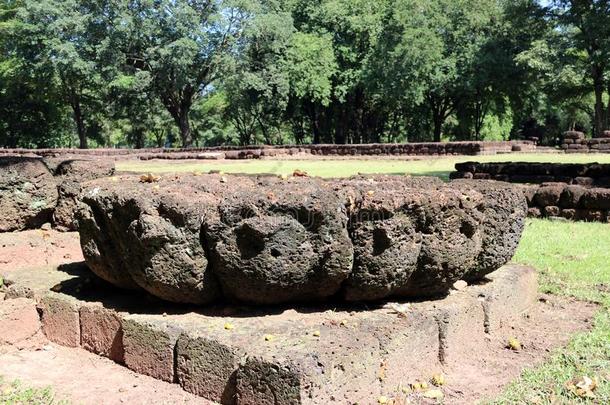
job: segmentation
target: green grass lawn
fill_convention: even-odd
[[[65,401],[56,399],[50,387],[40,389],[30,388],[23,385],[18,381],[10,382],[10,383],[3,380],[0,375],[0,405],[15,405],[19,404],[26,405],[56,405],[69,404]]]
[[[534,266],[539,270],[541,291],[601,303],[601,309],[595,318],[593,330],[574,337],[567,348],[556,350],[549,361],[537,368],[525,371],[519,379],[511,384],[500,397],[495,400],[496,404],[517,403],[564,404],[582,402],[597,404],[610,404],[610,224],[590,223],[557,222],[545,220],[529,220],[514,261]],[[565,387],[566,381],[584,376],[598,379],[599,386],[595,392],[596,398],[585,400],[576,396]]]
[[[478,156],[461,156],[442,158],[433,158],[421,160],[378,159],[362,160],[265,160],[217,161],[117,161],[117,169],[121,171],[130,171],[146,173],[181,172],[207,172],[211,170],[221,170],[227,173],[245,173],[252,174],[256,173],[291,174],[296,169],[304,170],[313,176],[330,177],[344,177],[359,173],[409,174],[416,175],[429,175],[438,176],[446,180],[456,163],[468,161],[491,162],[511,161],[540,162],[585,163],[589,162],[610,163],[610,154],[601,154],[597,155],[585,154],[506,154],[502,155]]]

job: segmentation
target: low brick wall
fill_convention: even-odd
[[[431,156],[458,155],[475,155],[530,151],[536,151],[536,145],[530,141],[499,141],[495,142],[468,142],[381,144],[360,144],[338,145],[332,144],[310,145],[296,145],[235,147],[229,146],[181,149],[166,149],[160,148],[138,149],[91,149],[87,150],[71,149],[0,149],[0,155],[40,156],[45,157],[69,156],[108,157],[119,159],[218,159],[255,159],[259,158],[291,155],[308,156]]]
[[[610,153],[610,131],[605,131],[601,137],[587,139],[584,133],[576,131],[569,131],[564,134],[564,136],[561,147],[566,153]]]
[[[606,222],[610,222],[610,189],[606,188],[589,188],[577,185],[570,185],[563,183],[546,183],[540,186],[524,186],[524,189],[529,208],[528,213],[529,217],[563,218],[568,220]]]
[[[610,164],[600,164],[596,163],[586,164],[528,163],[519,162],[490,163],[467,162],[456,164],[456,171],[451,174],[451,179],[495,180],[521,184],[527,199],[529,210],[527,214],[531,217],[562,218],[570,220],[582,220],[587,221],[610,222]]]
[[[533,163],[515,162],[481,163],[473,162],[455,164],[456,171],[450,174],[452,179],[465,179],[495,180],[516,183],[540,184],[551,182],[557,182],[580,185],[590,187],[610,187],[610,164],[600,164],[596,163],[584,164]]]

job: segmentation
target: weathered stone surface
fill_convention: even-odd
[[[464,278],[469,281],[480,279],[509,262],[518,247],[525,224],[528,208],[527,203],[522,191],[517,187],[507,183],[458,180],[449,184],[459,189],[466,187],[471,187],[483,194],[483,202],[476,208],[482,212],[481,237],[481,248],[475,264],[468,270]]]
[[[76,276],[56,270],[59,274],[50,278],[43,269],[36,269],[27,278],[20,272],[10,281],[16,285],[35,288],[31,281],[40,277],[48,289],[57,284],[57,277],[83,286],[82,297],[77,300],[66,295],[73,292],[67,287],[55,298],[72,300],[82,310],[102,301],[108,310],[114,309],[124,329],[125,363],[131,370],[168,381],[179,382],[183,388],[209,399],[226,405],[292,403],[296,404],[375,403],[381,395],[389,397],[410,382],[425,381],[447,367],[459,370],[467,359],[495,354],[513,332],[537,326],[522,315],[538,302],[535,269],[516,265],[507,265],[488,276],[489,282],[468,286],[441,299],[407,304],[369,305],[365,307],[309,306],[278,311],[267,308],[246,308],[225,305],[195,312],[185,311],[162,313],[168,306],[158,301],[143,305],[141,297],[112,289],[103,291],[85,282],[86,274]],[[102,340],[105,330],[91,329]]]
[[[282,365],[276,364],[254,357],[250,357],[246,361],[243,367],[240,368],[237,374],[237,389],[239,392],[239,405],[264,405],[287,404],[299,404],[304,402],[301,396],[301,377],[299,371],[292,364]]]
[[[335,186],[346,201],[350,212],[350,235],[354,244],[354,265],[352,273],[345,286],[344,294],[347,300],[374,300],[395,296],[432,295],[443,293],[473,265],[480,250],[481,235],[478,228],[482,218],[476,207],[483,196],[470,189],[462,192],[444,187],[442,182],[428,178],[377,176],[372,179],[356,178],[335,181]]]
[[[393,296],[420,297],[446,293],[454,282],[463,278],[477,279],[505,264],[511,257],[519,240],[526,211],[523,192],[495,183],[462,182],[447,186],[436,178],[397,176],[357,176],[349,179],[327,180],[292,177],[283,180],[273,176],[227,176],[219,175],[167,176],[151,183],[143,183],[131,176],[87,182],[79,218],[81,241],[85,258],[93,271],[105,280],[124,288],[141,288],[156,296],[169,301],[202,304],[223,296],[234,300],[257,304],[271,304],[325,299],[338,294],[350,301],[377,300]]]
[[[130,369],[138,373],[147,375],[168,382],[174,382],[175,376],[175,359],[174,355],[176,342],[181,332],[179,328],[162,321],[149,320],[149,318],[132,315],[122,319],[123,335],[124,357],[125,365]]]
[[[610,210],[610,189],[597,188],[593,189],[588,189],[581,198],[582,204],[584,208],[596,210]]]
[[[486,285],[471,286],[472,293],[477,294],[479,299],[482,303],[485,316],[485,332],[490,333],[508,326],[518,318],[527,313],[534,305],[538,296],[538,277],[534,268],[515,265],[506,265],[502,271],[497,271],[488,275],[491,282]]]
[[[100,178],[112,176],[115,170],[114,162],[102,160],[73,160],[61,161],[55,168],[55,178],[58,184],[58,200],[57,205],[53,214],[53,220],[56,227],[65,230],[77,230],[77,222],[75,216],[78,204],[78,199],[82,188],[80,183]]]
[[[80,307],[80,322],[82,347],[87,350],[92,352],[109,358],[118,363],[124,363],[123,333],[120,316],[115,311],[105,308],[100,304],[89,304]]]
[[[225,296],[245,302],[270,304],[285,302],[323,299],[335,294],[351,271],[353,251],[347,230],[347,218],[343,203],[325,182],[307,179],[288,181],[280,181],[270,178],[262,178],[259,186],[248,189],[241,188],[225,198],[218,206],[218,220],[206,220],[204,228],[204,236],[213,258],[213,270],[221,283]]]
[[[559,201],[559,205],[564,208],[577,208],[581,206],[581,200],[586,191],[586,189],[580,186],[569,185],[564,188]]]
[[[547,183],[539,187],[534,198],[534,201],[537,205],[542,207],[547,206],[556,206],[558,205],[563,191],[565,187],[565,184],[559,183]]]
[[[141,183],[137,177],[125,177],[99,180],[88,183],[82,197],[83,204],[78,217],[83,252],[89,266],[100,277],[123,288],[142,288],[154,295],[169,301],[203,304],[219,297],[219,289],[215,278],[208,270],[208,260],[200,240],[201,221],[207,212],[216,208],[218,200],[214,193],[221,189],[221,176],[213,176],[201,187],[197,187],[197,176],[186,176],[179,179],[165,179],[152,183]]]
[[[0,232],[20,230],[31,228],[37,228],[50,221],[58,196],[56,183],[52,175],[42,160],[34,158],[0,157],[0,213]]]
[[[81,343],[80,330],[79,303],[74,298],[58,293],[49,293],[41,299],[40,306],[42,313],[41,319],[42,321],[42,330],[49,340],[61,345],[71,347],[79,347]]]
[[[236,348],[219,342],[218,338],[206,333],[191,332],[182,334],[178,340],[176,348],[176,370],[178,382],[187,391],[202,397],[216,401],[223,404],[231,404],[235,402],[236,388],[236,376],[240,361],[245,354]]]

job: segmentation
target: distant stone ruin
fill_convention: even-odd
[[[610,164],[589,163],[585,164],[535,163],[519,162],[486,163],[467,162],[456,164],[456,171],[451,174],[452,179],[471,179],[470,183],[476,183],[480,180],[494,180],[519,183],[527,199],[530,217],[560,218],[571,220],[603,222],[610,222]],[[478,183],[489,183],[484,181]]]
[[[568,131],[564,134],[561,149],[568,153],[610,153],[610,131],[605,131],[598,137],[587,139],[585,133],[577,131]]]
[[[337,158],[346,157],[437,156],[458,155],[487,155],[499,153],[522,152],[536,152],[536,143],[529,141],[462,141],[460,142],[417,142],[373,144],[318,144],[296,145],[261,145],[239,146],[196,147],[187,149],[173,148],[110,149],[0,149],[0,155],[22,156],[52,158],[63,157],[77,158],[81,159],[106,158],[118,160],[129,159],[149,160],[153,159],[174,160],[205,159],[216,160],[220,159],[237,160],[268,158],[285,158],[293,156],[303,159],[325,157]]]

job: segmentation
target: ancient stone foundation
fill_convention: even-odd
[[[589,163],[583,164],[543,163],[519,162],[504,162],[490,163],[467,162],[455,164],[456,171],[450,174],[452,179],[496,180],[505,182],[537,184],[548,182],[559,182],[585,186],[610,187],[610,164]]]
[[[7,156],[0,156],[0,232],[15,231],[27,229],[39,228],[46,223],[52,223],[60,230],[75,230],[76,226],[74,214],[81,189],[80,184],[85,181],[112,175],[114,171],[114,163],[110,161],[98,161],[58,158],[43,159],[39,158]]]
[[[577,185],[570,185],[563,183],[544,183],[540,186],[524,186],[524,191],[529,205],[528,215],[532,217],[559,218],[578,221],[601,222],[610,222],[610,188],[590,188]]]
[[[265,404],[285,405],[345,403],[375,404],[382,396],[390,398],[402,395],[409,382],[424,381],[446,369],[461,370],[469,359],[492,356],[506,344],[506,339],[528,319],[523,314],[529,314],[537,304],[537,284],[534,268],[508,265],[488,275],[485,282],[456,290],[443,299],[407,304],[394,303],[386,305],[311,307],[290,309],[219,306],[193,312],[152,300],[143,293],[122,291],[92,277],[85,266],[72,265],[67,268],[15,271],[3,275],[16,308],[20,305],[19,291],[26,291],[29,298],[36,300],[41,317],[42,330],[51,341],[69,347],[80,347],[124,365],[135,372],[178,384],[186,391],[224,405]],[[37,312],[31,305],[27,316],[36,320]],[[528,328],[541,327],[533,323]]]
[[[595,138],[587,139],[583,132],[575,131],[567,131],[564,135],[563,140],[560,148],[566,152],[564,153],[610,153],[610,131],[605,131],[599,136]]]
[[[528,163],[487,163],[468,162],[456,164],[456,171],[451,174],[451,178],[456,179],[461,182],[490,184],[490,182],[479,180],[500,180],[515,183],[521,183],[519,187],[526,196],[529,209],[528,214],[532,217],[561,218],[572,220],[610,222],[610,164],[600,164],[596,163],[584,164]]]
[[[139,149],[93,149],[89,150],[67,149],[0,149],[0,155],[51,157],[95,158],[104,157],[114,159],[140,159],[144,160],[159,159],[179,160],[184,159],[254,159],[274,157],[298,156],[304,158],[311,156],[347,157],[353,156],[426,156],[461,155],[479,155],[514,152],[532,152],[536,150],[535,143],[528,141],[473,141],[471,142],[433,142],[390,144],[349,144],[345,145],[329,144],[308,145],[250,146],[243,147],[235,146],[225,146],[181,149],[161,148]]]
[[[222,298],[254,304],[272,304],[340,299],[351,301],[368,301],[396,297],[442,296],[458,280],[478,280],[505,264],[513,255],[522,231],[527,208],[523,193],[509,185],[484,186],[476,184],[446,185],[436,178],[416,178],[392,176],[360,177],[340,180],[212,175],[171,175],[149,181],[133,176],[122,176],[85,183],[78,220],[83,253],[91,270],[105,280],[126,289],[142,289],[164,300],[182,303],[205,304]]]

